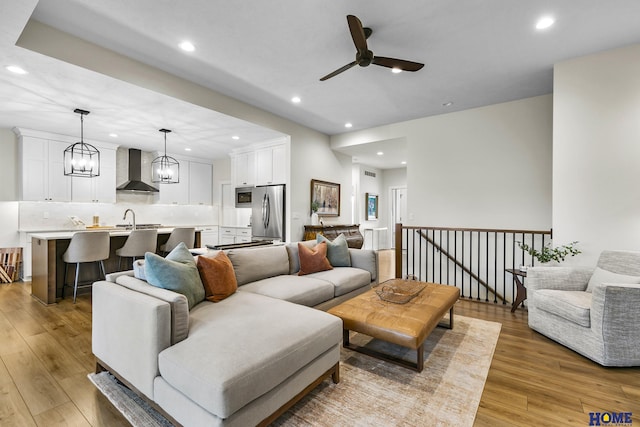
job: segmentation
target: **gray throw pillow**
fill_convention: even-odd
[[[197,304],[205,299],[205,291],[193,256],[189,251],[185,244],[182,242],[164,258],[148,251],[145,255],[145,273],[148,283],[154,286],[166,289],[183,294],[187,298],[189,311]]]
[[[334,267],[351,267],[351,262],[348,245],[344,234],[341,234],[332,241],[317,233],[317,243],[326,242],[327,244],[327,257],[330,263]]]
[[[633,284],[640,284],[640,276],[632,276],[619,274],[608,271],[598,267],[597,266],[594,272],[590,279],[587,287],[586,292],[591,292],[596,284],[605,283]]]

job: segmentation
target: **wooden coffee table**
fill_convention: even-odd
[[[439,323],[446,313],[450,313],[449,323],[446,327],[453,328],[453,308],[460,295],[460,291],[457,287],[423,282],[417,282],[426,286],[418,295],[406,304],[398,304],[381,300],[375,292],[379,287],[390,285],[397,285],[407,281],[400,279],[392,279],[327,311],[343,320],[343,346],[347,348],[421,372],[424,365],[424,342],[426,338]],[[358,332],[374,338],[417,351],[416,364],[367,348],[354,345],[349,342],[349,335],[350,331]]]

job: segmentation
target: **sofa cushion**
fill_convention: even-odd
[[[588,292],[592,292],[594,286],[601,283],[608,283],[631,284],[640,284],[640,276],[634,276],[619,274],[603,269],[599,267],[596,267],[593,274],[590,279],[588,283],[586,291]]]
[[[187,337],[189,332],[189,310],[187,298],[182,294],[165,289],[153,286],[146,282],[131,276],[130,274],[120,274],[115,279],[115,283],[127,288],[156,298],[169,303],[171,311],[171,345],[181,341]]]
[[[205,289],[205,296],[207,300],[214,302],[218,302],[226,298],[236,292],[237,288],[237,283],[233,266],[227,255],[223,252],[220,252],[212,258],[204,255],[199,256],[196,263],[202,281]]]
[[[330,299],[334,298],[334,285],[326,281],[306,276],[301,277],[296,275],[284,275],[275,277],[264,279],[244,285],[241,290],[255,293],[307,306],[314,306]]]
[[[584,327],[590,327],[590,312],[592,296],[591,292],[577,291],[569,291],[559,290],[543,289],[535,292],[535,305],[538,309],[558,316]]]
[[[162,351],[159,356],[159,371],[165,381],[205,409],[221,418],[227,418],[250,402],[271,390],[328,350],[338,345],[342,339],[342,321],[338,318],[318,310],[248,292],[241,291],[216,304],[205,301],[192,310],[190,333],[187,339]]]
[[[306,276],[326,281],[332,283],[334,286],[334,296],[340,296],[359,288],[370,284],[372,280],[371,273],[368,271],[352,267],[339,267],[332,270],[315,273]]]
[[[308,240],[300,242],[287,244],[286,247],[288,254],[289,261],[290,267],[289,274],[297,274],[300,268],[299,257],[298,244],[302,244],[309,248],[313,248],[317,244],[317,240]]]
[[[233,265],[237,280],[238,286],[266,278],[286,274],[289,272],[289,260],[287,250],[282,246],[270,246],[270,247],[235,249],[229,251],[228,256]]]
[[[322,271],[333,269],[326,256],[327,252],[327,245],[325,241],[317,244],[314,248],[307,248],[305,245],[299,244],[300,269],[298,273],[300,276]]]
[[[191,309],[205,298],[205,291],[197,269],[195,261],[185,244],[181,242],[165,258],[150,252],[145,253],[145,274],[147,278],[147,282],[152,285],[177,292],[186,296],[189,304],[189,309]]]
[[[327,258],[333,267],[351,267],[351,261],[347,241],[344,234],[340,234],[332,241],[331,241],[322,235],[317,234],[317,243],[325,242],[327,245]]]

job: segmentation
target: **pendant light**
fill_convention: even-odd
[[[164,133],[164,155],[156,158],[152,161],[152,183],[168,184],[179,183],[179,162],[174,158],[166,155],[166,135],[171,132],[171,130],[165,129],[160,129],[159,131]]]
[[[75,109],[74,112],[80,114],[81,122],[81,141],[71,145],[64,150],[64,175],[78,177],[87,177],[92,178],[100,175],[100,152],[93,145],[85,143],[83,137],[83,117],[91,112],[80,109]]]

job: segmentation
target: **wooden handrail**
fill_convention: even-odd
[[[475,232],[505,233],[516,234],[543,234],[552,236],[552,230],[521,230],[499,229],[468,228],[448,227],[419,226],[408,226],[400,224],[396,224],[396,231],[398,230],[398,226],[400,226],[400,230],[405,229],[433,230],[452,231]]]

